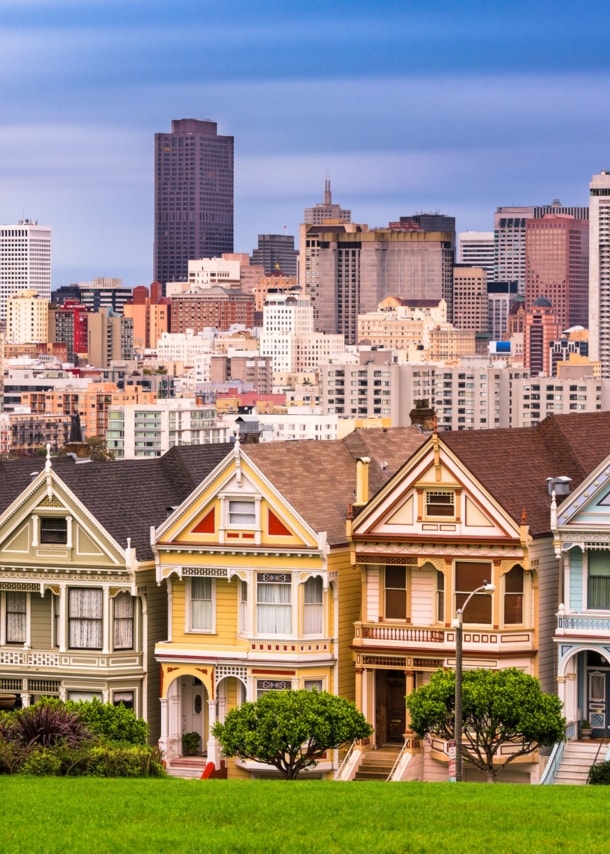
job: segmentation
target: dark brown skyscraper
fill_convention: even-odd
[[[172,133],[155,133],[155,196],[154,279],[162,283],[164,290],[167,282],[187,280],[188,260],[206,257],[216,257],[226,252],[233,252],[234,140],[232,136],[219,136],[216,122],[189,119],[172,120]]]

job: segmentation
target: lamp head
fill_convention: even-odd
[[[483,586],[483,591],[487,593],[492,593],[496,590],[495,584],[485,582]]]

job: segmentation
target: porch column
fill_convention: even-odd
[[[416,675],[414,671],[408,670],[405,673],[405,690],[406,696],[410,695],[415,691]],[[406,706],[405,711],[405,736],[413,737],[414,734],[410,726],[411,722],[409,709]]]
[[[57,642],[60,652],[66,652],[66,629],[68,616],[67,601],[67,589],[65,584],[60,584],[59,601],[59,612],[57,624]]]
[[[217,719],[217,700],[208,700],[208,729],[207,752],[207,756],[208,762],[213,762],[217,770],[220,766],[220,746],[217,740],[212,733],[212,729]]]
[[[108,654],[110,651],[110,628],[111,620],[110,597],[110,588],[106,586],[103,590],[103,653]]]
[[[160,725],[160,737],[158,745],[164,756],[165,757],[167,750],[169,731],[168,733],[169,720],[168,701],[165,697],[160,700],[160,710],[161,714]]]

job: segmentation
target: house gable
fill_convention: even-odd
[[[485,540],[512,539],[519,536],[519,523],[508,516],[495,499],[476,480],[466,467],[434,436],[385,486],[368,504],[355,520],[352,529],[354,539],[365,538],[420,537],[433,535]]]
[[[610,456],[592,472],[572,494],[565,498],[557,510],[557,527],[569,530],[575,530],[594,529],[601,526],[607,528],[608,517],[610,512]]]
[[[4,562],[13,562],[39,564],[44,561],[44,567],[65,566],[67,562],[81,566],[95,568],[102,566],[124,567],[126,562],[125,552],[88,512],[57,474],[51,469],[50,464],[32,482],[30,486],[0,515],[0,554]]]

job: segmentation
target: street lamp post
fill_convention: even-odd
[[[474,595],[480,593],[493,593],[496,586],[492,583],[485,583],[471,592],[466,599],[462,607],[457,609],[453,625],[456,630],[456,654],[455,677],[455,706],[454,711],[455,719],[454,723],[455,739],[455,778],[456,782],[462,781],[462,718],[463,714],[462,701],[462,658],[463,636],[463,615],[467,606]]]

